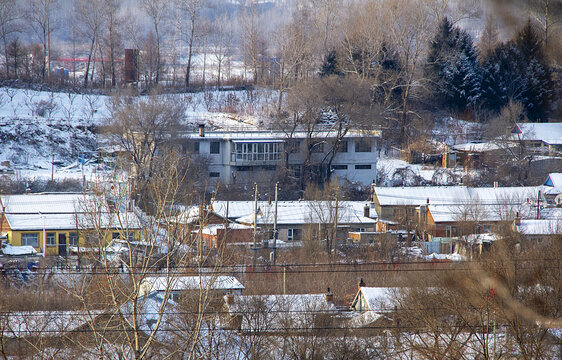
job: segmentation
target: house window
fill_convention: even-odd
[[[290,228],[288,229],[287,230],[287,240],[290,241],[294,240],[294,237],[295,233],[294,229]]]
[[[36,248],[40,247],[39,246],[39,238],[38,233],[24,233],[26,234],[22,234],[22,246],[32,246]]]
[[[115,240],[119,240],[120,238],[120,233],[118,232],[113,232],[112,235],[112,239]]]
[[[366,170],[371,169],[371,165],[355,165],[355,169],[358,170]]]
[[[216,141],[214,141],[210,143],[210,153],[213,154],[220,154],[220,142]]]
[[[220,173],[218,172],[210,172],[209,175],[211,178],[218,178],[220,177]]]
[[[347,170],[348,168],[348,166],[346,165],[332,165],[332,170]]]
[[[281,159],[280,154],[282,150],[281,143],[237,143],[233,148],[233,152],[232,156],[234,161],[278,161]]]
[[[355,152],[371,152],[371,145],[370,141],[362,140],[358,140],[360,141],[356,141],[355,146]]]
[[[69,246],[78,246],[78,234],[76,233],[69,233]]]
[[[47,233],[46,236],[46,246],[56,246],[56,234],[54,233]]]
[[[200,152],[200,143],[197,141],[193,143],[193,151],[196,155],[197,154]]]

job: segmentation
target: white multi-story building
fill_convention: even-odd
[[[188,133],[183,136],[181,142],[185,151],[200,155],[206,162],[210,177],[225,184],[229,184],[253,181],[259,182],[271,179],[286,165],[293,175],[298,177],[307,158],[314,171],[326,171],[338,134],[333,131],[317,131],[311,134],[303,131],[294,132],[290,135],[282,131],[245,131],[237,132],[219,131],[205,132],[202,126],[199,132]],[[381,135],[380,130],[349,130],[341,139],[340,145],[332,160],[330,167],[333,176],[365,185],[371,184],[376,178],[377,152],[377,142]]]

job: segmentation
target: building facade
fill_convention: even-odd
[[[202,126],[198,133],[189,133],[182,135],[181,146],[185,152],[200,155],[206,163],[211,180],[219,181],[224,184],[255,182],[265,179],[270,179],[285,166],[297,179],[300,175],[305,161],[311,164],[315,170],[326,172],[336,140],[341,139],[330,165],[331,175],[364,185],[370,184],[376,179],[377,151],[377,143],[381,136],[381,132],[377,130],[365,131],[349,131],[342,137],[331,131],[304,132],[299,131],[288,134],[282,131],[252,131],[236,132],[220,131],[206,132]]]

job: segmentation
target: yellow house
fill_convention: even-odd
[[[133,212],[120,212],[110,211],[107,203],[98,196],[78,193],[40,193],[42,194],[3,195],[0,199],[0,236],[14,246],[32,246],[39,252],[49,255],[57,255],[66,256],[70,251],[80,247],[92,247],[99,246],[98,242],[90,243],[86,240],[88,233],[95,233],[107,243],[114,239],[126,237],[130,240],[140,238],[141,229],[140,222]]]

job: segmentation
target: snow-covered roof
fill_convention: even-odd
[[[202,233],[206,235],[213,235],[211,236],[217,235],[217,231],[220,229],[225,229],[225,225],[223,224],[217,224],[213,225],[209,225],[205,227],[201,230]],[[233,224],[229,224],[228,228],[231,229],[253,229],[253,227],[244,225],[243,224],[231,223]],[[198,231],[193,231],[196,232]]]
[[[562,219],[553,219],[549,220],[541,219],[533,219],[529,220],[521,220],[521,224],[516,226],[518,232],[525,235],[549,235],[562,234]]]
[[[477,153],[489,151],[493,151],[498,150],[502,148],[498,144],[491,142],[468,142],[470,143],[459,144],[452,146],[453,151],[454,150],[466,152],[473,152]]]
[[[515,128],[513,138],[517,139],[517,134],[521,134],[523,140],[530,140],[543,141],[549,143],[559,143],[562,139],[562,123],[558,122],[559,123],[518,123]]]
[[[332,302],[328,302],[326,298],[326,294],[291,294],[289,295],[229,295],[233,297],[232,303],[227,303],[228,310],[231,315],[238,315],[242,316],[241,330],[252,330],[264,332],[273,331],[281,331],[286,328],[294,331],[301,330],[305,330],[314,326],[314,320],[317,315],[324,313],[332,313],[338,311]]]
[[[468,189],[463,186],[453,186],[451,187],[375,187],[374,191],[381,206],[397,206],[401,205],[410,206],[419,206],[427,203],[428,198],[430,204],[456,204],[469,199]]]
[[[157,291],[161,292],[166,290],[169,284],[169,291],[180,291],[206,289],[217,290],[242,290],[246,288],[233,276],[174,276],[169,278],[163,277],[148,277],[143,280],[141,286],[141,295],[146,295],[152,292]]]
[[[110,211],[105,203],[99,204],[99,199],[95,195],[72,193],[42,193],[41,194],[3,195],[0,199],[1,204],[4,208],[6,218],[12,230],[67,230],[79,228],[92,228],[98,226],[105,228],[123,229],[140,229],[141,225],[137,216],[132,212],[122,212],[118,214]],[[98,210],[89,210],[94,207]]]
[[[4,318],[0,322],[3,328],[3,336],[10,338],[33,337],[51,337],[63,335],[68,332],[76,330],[92,321],[99,315],[104,312],[97,309],[85,312],[67,311],[33,311],[11,312]]]
[[[536,199],[539,190],[542,190],[542,186],[528,187],[499,187],[477,188],[470,188],[463,186],[452,186],[448,187],[374,187],[375,193],[381,206],[418,206],[428,203],[434,205],[456,205],[479,204],[521,204],[529,199]]]
[[[491,243],[499,239],[499,238],[497,234],[489,233],[484,233],[482,234],[468,234],[470,235],[463,236],[463,241],[464,239],[467,243],[474,244]]]
[[[281,225],[319,223],[331,223],[335,218],[335,201],[278,201],[277,223]],[[369,204],[367,202],[351,201],[340,201],[338,204],[338,213],[337,215],[339,224],[376,224],[376,212],[372,207],[370,210],[370,217],[364,217],[364,206]],[[228,217],[233,218],[242,223],[249,224],[253,224],[254,205],[254,201],[230,201],[228,204]],[[275,206],[274,202],[258,201],[258,224],[273,224],[275,213]],[[226,217],[227,201],[215,201],[212,205],[214,212],[223,217]]]
[[[540,210],[540,218],[542,219],[553,220],[562,219],[562,208],[558,207],[548,207]]]
[[[550,187],[558,188],[562,189],[562,173],[549,173],[546,181],[544,185]]]
[[[276,131],[273,130],[269,131],[209,131],[205,132],[205,136],[201,137],[198,132],[188,133],[183,136],[189,138],[205,140],[206,139],[218,139],[238,141],[243,140],[248,141],[271,140],[285,140],[290,137],[294,139],[304,139],[308,137],[309,133],[305,131],[296,131],[289,135],[289,134],[283,131]],[[381,138],[381,130],[349,130],[344,137],[349,138],[359,138],[370,137]],[[312,137],[315,138],[328,138],[337,136],[337,131],[330,131],[321,130],[317,131],[314,131]]]
[[[369,310],[376,311],[386,310],[390,310],[392,305],[393,293],[396,289],[395,288],[379,287],[367,287],[363,286],[359,290],[369,306]]]
[[[80,193],[45,193],[35,194],[31,194],[9,195],[2,195],[1,202],[7,213],[19,213],[23,214],[40,212],[44,214],[55,213],[53,214],[68,213],[73,213],[80,209],[82,204],[94,201],[94,196]]]

